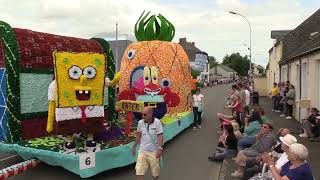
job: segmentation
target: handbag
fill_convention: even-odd
[[[292,99],[288,99],[287,102],[288,105],[293,105],[294,104],[294,100]]]
[[[198,102],[198,112],[202,112],[203,111],[202,106],[202,102]]]
[[[271,175],[269,171],[267,171],[267,165],[265,162],[262,169],[262,172],[250,178],[249,180],[273,180],[272,172]]]

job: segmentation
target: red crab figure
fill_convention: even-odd
[[[169,79],[165,78],[164,77],[161,81],[159,86],[158,81],[157,67],[138,67],[142,70],[143,69],[143,78],[141,76],[134,81],[131,90],[125,90],[119,93],[119,100],[126,100],[141,101],[145,102],[145,106],[153,107],[154,114],[153,112],[154,117],[161,119],[167,112],[167,107],[176,107],[180,102],[180,98],[177,93],[173,92],[170,87],[171,83]]]

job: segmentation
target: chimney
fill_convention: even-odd
[[[195,46],[195,42],[191,42],[192,46]]]
[[[187,42],[186,38],[180,38],[179,41],[179,43],[186,43]]]

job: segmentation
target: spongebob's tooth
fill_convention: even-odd
[[[81,90],[79,90],[79,94],[82,94],[84,92]]]
[[[86,89],[85,94],[88,94],[90,92],[87,90]]]

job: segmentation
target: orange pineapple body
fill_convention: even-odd
[[[188,57],[183,49],[179,44],[165,41],[154,40],[152,41],[143,41],[134,43],[128,46],[121,61],[121,65],[122,77],[119,82],[120,94],[124,92],[129,93],[132,98],[135,97],[135,100],[141,100],[146,102],[150,99],[153,101],[161,100],[161,97],[167,104],[169,114],[180,113],[180,112],[191,111],[192,106],[191,85],[190,87],[191,75]],[[145,97],[147,91],[148,93],[150,97]],[[149,72],[148,69],[150,70],[150,77],[148,77]],[[178,103],[176,101],[178,97]]]

